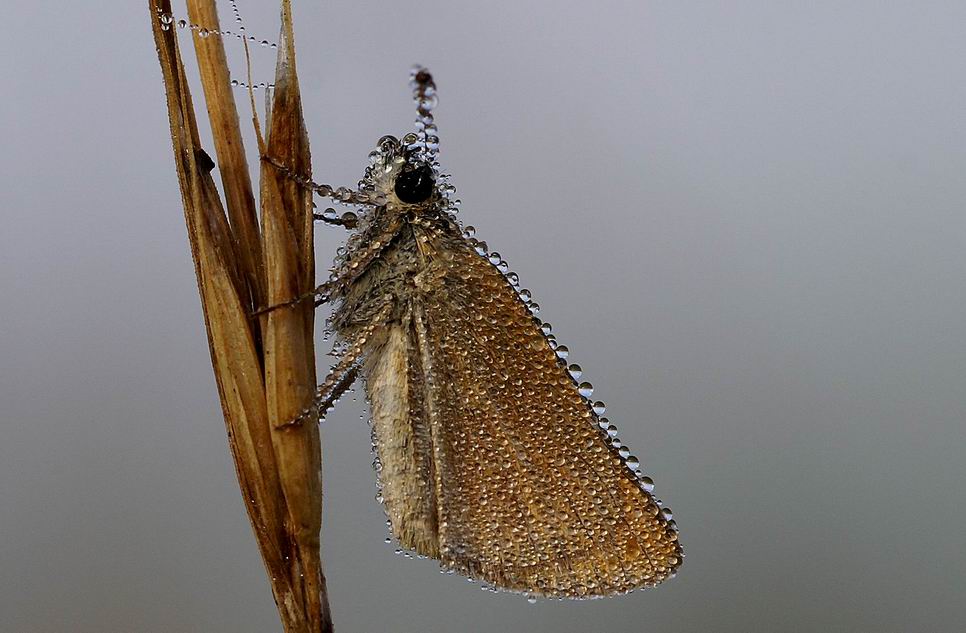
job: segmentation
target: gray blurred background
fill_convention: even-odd
[[[656,590],[604,601],[527,603],[436,572],[435,563],[395,557],[375,499],[363,404],[346,399],[324,425],[325,561],[337,629],[342,632],[945,631],[966,629],[964,521],[966,514],[966,214],[966,81],[966,4],[959,2],[328,2],[296,1],[298,59],[317,178],[335,184],[354,184],[378,136],[408,131],[414,114],[406,84],[411,62],[429,65],[440,86],[441,158],[459,189],[463,218],[518,271],[591,383],[675,514],[688,557],[677,578]],[[3,34],[0,271],[0,626],[3,632],[278,632],[275,608],[237,488],[212,375],[180,203],[146,2],[47,2],[6,4]],[[276,3],[241,1],[249,32],[276,40]],[[316,246],[324,267],[344,235],[320,226]],[[255,80],[271,80],[272,52],[256,49]],[[237,42],[229,42],[235,71],[243,79]]]

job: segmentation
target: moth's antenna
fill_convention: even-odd
[[[437,91],[435,83],[430,72],[422,66],[416,65],[410,71],[410,86],[413,91],[413,97],[417,107],[415,142],[409,145],[409,148],[415,150],[418,157],[431,163],[435,162],[439,147],[438,130],[435,123],[432,111],[438,103]]]

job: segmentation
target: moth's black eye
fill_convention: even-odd
[[[434,189],[433,170],[427,165],[420,165],[416,167],[403,171],[397,176],[394,186],[395,195],[404,203],[418,203],[427,200],[431,195]]]

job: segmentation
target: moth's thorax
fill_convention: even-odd
[[[333,295],[340,300],[331,320],[332,330],[341,335],[351,334],[366,317],[384,306],[387,294],[394,296],[400,306],[414,293],[426,292],[428,276],[420,274],[451,247],[441,242],[462,241],[461,231],[454,215],[455,203],[448,198],[454,189],[439,172],[435,155],[427,152],[411,134],[400,140],[390,135],[381,138],[369,156],[369,164],[358,186],[382,203],[362,212],[356,227],[333,266],[333,270],[349,268],[356,270]]]

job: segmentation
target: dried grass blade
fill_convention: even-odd
[[[231,85],[223,37],[202,38],[194,34],[193,40],[213,138],[234,240],[238,247],[238,262],[249,287],[252,306],[265,306],[265,282],[261,249],[262,248],[251,180],[240,129],[239,118]],[[221,31],[215,0],[188,0],[187,7],[190,21],[212,31]]]
[[[331,631],[332,627],[320,557],[322,495],[320,430],[316,424],[287,425],[311,404],[315,388],[314,331],[314,310],[312,304],[304,302],[294,308],[269,312],[264,332],[265,352],[265,384],[274,446],[297,554],[292,569],[293,582],[302,581],[302,595],[311,631]],[[283,303],[303,294],[314,286],[313,219],[311,193],[278,173],[267,163],[263,163],[261,193],[263,234],[269,304]],[[289,1],[282,0],[282,21],[268,143],[265,150],[270,156],[300,173],[310,174],[309,142],[303,119],[295,61],[291,9]]]

